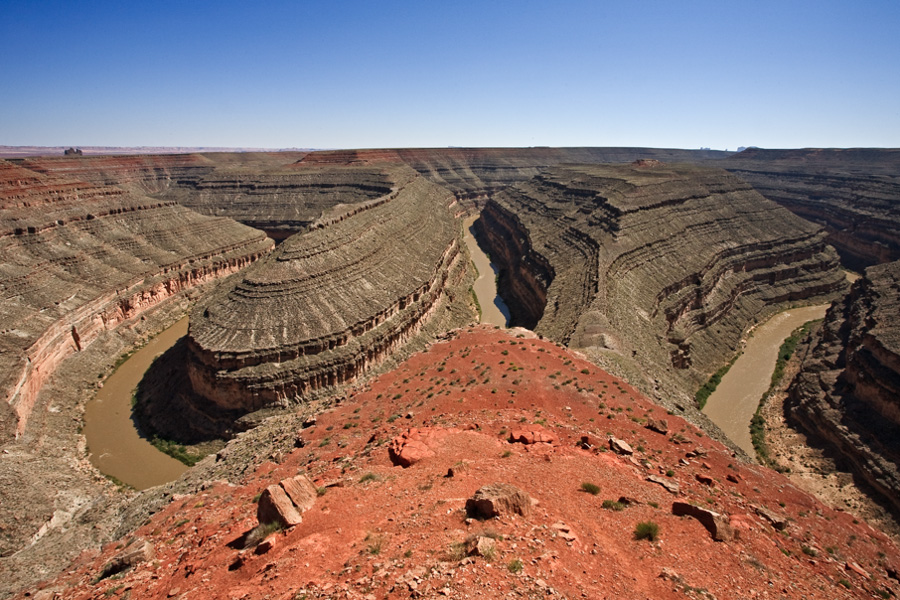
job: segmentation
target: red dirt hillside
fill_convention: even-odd
[[[521,330],[501,331],[479,327],[459,331],[359,390],[299,432],[295,451],[262,465],[238,486],[217,482],[195,496],[175,496],[170,505],[132,535],[78,560],[63,577],[31,592],[32,597],[92,598],[308,598],[722,598],[886,598],[900,594],[898,550],[885,536],[846,513],[833,511],[770,470],[737,462],[729,450],[677,416],[669,415],[626,385],[568,351]],[[256,528],[258,500],[264,489],[302,474],[312,480],[314,489],[302,477],[261,495],[271,514],[273,497],[283,504],[306,490],[305,500],[294,499],[303,522],[281,530]],[[515,487],[526,495],[495,499],[498,517],[480,521],[470,500],[481,487],[495,484],[500,493]],[[635,539],[640,522],[659,526],[655,539]]]

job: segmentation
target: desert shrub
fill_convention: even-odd
[[[523,569],[523,562],[519,559],[513,559],[507,564],[507,568],[509,572],[514,573],[520,573]]]
[[[597,495],[600,491],[600,487],[594,483],[588,482],[583,482],[581,485],[581,490],[586,492],[592,495]]]
[[[611,500],[604,500],[602,504],[602,508],[609,510],[617,511],[621,511],[625,508],[624,504],[617,501]]]
[[[644,521],[637,524],[634,531],[634,540],[641,540],[646,539],[650,541],[655,541],[659,536],[659,526],[655,522],[649,521]]]

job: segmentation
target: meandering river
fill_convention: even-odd
[[[473,223],[478,219],[477,215],[467,218],[464,223],[465,233],[465,242],[474,263],[478,271],[478,277],[473,287],[482,311],[481,322],[506,327],[510,314],[507,306],[497,293],[496,284],[497,270],[488,257],[478,244],[474,236],[474,230]]]
[[[147,440],[139,436],[131,417],[131,401],[134,391],[155,358],[167,350],[187,333],[189,317],[185,317],[155,337],[146,345],[131,356],[107,379],[95,398],[86,404],[84,419],[85,424],[83,432],[86,438],[91,462],[99,470],[139,490],[162,484],[177,478],[189,467],[161,452]]]
[[[743,352],[708,399],[703,411],[737,445],[751,456],[755,456],[750,434],[750,422],[764,393],[768,390],[780,347],[793,330],[808,321],[823,318],[829,305],[820,305],[787,310],[777,314],[755,329]]]

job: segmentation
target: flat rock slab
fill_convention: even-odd
[[[714,541],[731,541],[734,537],[734,532],[729,523],[727,517],[716,512],[699,507],[683,502],[674,502],[672,508],[672,513],[677,516],[689,516],[698,520],[712,535]]]
[[[646,477],[646,480],[660,485],[664,487],[668,491],[674,494],[678,494],[680,491],[680,487],[677,483],[666,478],[661,477],[653,475]]]

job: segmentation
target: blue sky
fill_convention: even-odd
[[[0,145],[232,146],[256,147],[575,146],[735,147],[900,146],[900,1],[651,0],[523,2],[453,1],[182,1],[174,2],[0,0]]]

